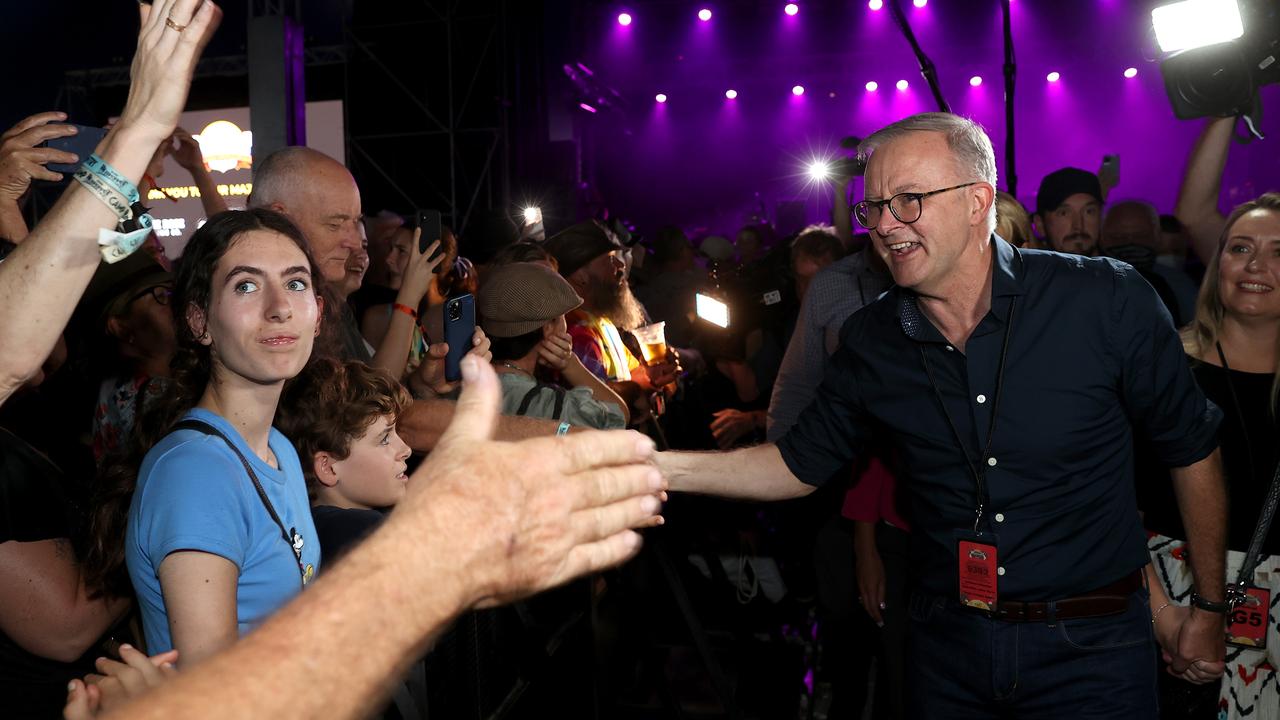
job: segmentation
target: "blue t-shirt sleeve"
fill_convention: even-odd
[[[242,568],[249,549],[247,543],[251,533],[244,509],[244,487],[248,482],[243,466],[222,448],[222,440],[215,438],[202,438],[184,442],[164,454],[152,467],[145,486],[140,520],[141,540],[156,568],[168,554],[178,551],[201,551],[221,556]]]

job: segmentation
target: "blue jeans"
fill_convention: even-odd
[[[1103,617],[1034,623],[1015,623],[993,620],[980,613],[962,608],[956,599],[915,593],[909,604],[907,680],[909,686],[907,716],[914,719],[993,718],[1113,718],[1119,720],[1155,720],[1157,716],[1157,664],[1146,589],[1133,593],[1125,613]]]

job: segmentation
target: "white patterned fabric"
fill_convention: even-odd
[[[1269,589],[1271,594],[1266,650],[1256,650],[1227,645],[1226,668],[1218,704],[1220,720],[1258,720],[1280,718],[1280,676],[1276,670],[1280,653],[1280,555],[1269,555],[1264,557],[1255,573],[1254,583],[1259,587]],[[1153,533],[1149,538],[1148,547],[1158,575],[1171,601],[1185,605],[1189,602],[1192,586],[1191,568],[1186,560],[1185,542]],[[1244,559],[1244,553],[1230,550],[1227,557],[1227,578],[1234,582]]]

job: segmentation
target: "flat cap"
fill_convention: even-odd
[[[493,269],[487,273],[479,290],[478,308],[482,319],[482,327],[487,335],[502,338],[517,337],[533,331],[548,322],[579,307],[583,302],[566,280],[543,263],[521,263],[504,265]]]

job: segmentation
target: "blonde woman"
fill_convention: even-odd
[[[1230,495],[1227,581],[1235,583],[1280,460],[1280,428],[1276,395],[1280,387],[1280,193],[1268,193],[1238,207],[1227,220],[1216,254],[1210,258],[1193,321],[1183,332],[1183,343],[1197,380],[1207,397],[1221,408],[1220,449]],[[1280,718],[1280,627],[1277,623],[1280,594],[1280,522],[1272,522],[1262,547],[1261,560],[1249,581],[1270,596],[1255,621],[1267,625],[1255,647],[1227,645],[1225,679],[1196,688],[1168,677],[1162,678],[1162,709],[1167,717]],[[1146,527],[1153,533],[1149,542],[1153,563],[1149,570],[1156,635],[1166,647],[1177,638],[1173,630],[1189,610],[1191,579],[1183,530],[1168,483],[1143,489]]]

